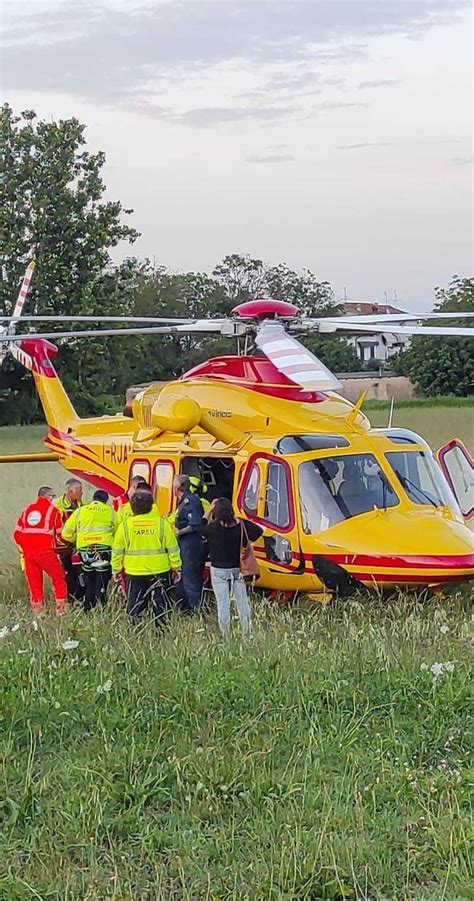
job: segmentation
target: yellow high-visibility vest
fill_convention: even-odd
[[[120,505],[117,512],[118,522],[122,522],[130,517],[134,515],[132,511],[130,500],[125,503]],[[158,516],[160,515],[157,505],[153,503],[152,511],[151,512]]]
[[[112,556],[112,568],[114,572],[119,572],[123,568],[127,575],[159,575],[170,571],[181,569],[181,559],[177,540],[169,524],[153,510],[149,514],[126,516],[118,526],[113,543]]]
[[[54,500],[54,506],[59,510],[64,521],[69,517],[77,510],[83,506],[84,506],[84,501],[81,499],[77,501],[73,504],[67,497],[65,494]]]
[[[115,511],[108,505],[98,501],[94,501],[77,509],[69,518],[64,525],[61,536],[65,541],[75,542],[77,550],[96,545],[101,545],[112,547],[116,521]]]

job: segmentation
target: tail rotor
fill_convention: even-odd
[[[15,335],[17,324],[22,314],[25,302],[28,296],[35,267],[35,262],[33,259],[27,267],[13,311],[12,317],[7,326],[0,326],[0,366],[9,352],[19,362],[27,368],[31,368],[29,364],[30,360],[29,356],[13,341],[8,341],[8,337]]]

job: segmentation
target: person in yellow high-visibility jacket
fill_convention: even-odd
[[[132,512],[131,500],[134,494],[137,490],[141,490],[150,492],[151,488],[145,480],[142,479],[129,487],[128,500],[123,502],[118,506],[116,511],[117,515],[117,526],[126,519],[133,515]],[[152,511],[159,516],[159,509],[154,501]]]
[[[112,571],[118,579],[123,567],[126,577],[127,601],[127,611],[134,621],[152,603],[155,619],[159,626],[163,623],[168,607],[168,598],[167,589],[181,579],[181,558],[177,540],[168,522],[157,514],[154,508],[152,493],[138,489],[130,500],[132,515],[124,518],[120,523],[115,534],[112,551]]]
[[[63,526],[61,536],[63,540],[74,545],[81,560],[85,588],[84,601],[84,609],[88,611],[94,608],[100,600],[105,605],[107,588],[111,575],[111,552],[116,524],[116,513],[109,505],[107,492],[99,490],[94,493],[92,502],[75,510]]]

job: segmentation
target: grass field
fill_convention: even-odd
[[[87,619],[77,610],[58,622],[51,615],[32,623],[8,538],[12,522],[40,482],[60,489],[65,473],[53,463],[39,466],[3,466],[1,474],[0,605],[0,898],[12,901],[35,898],[47,901],[123,901],[295,899],[314,901],[425,899],[455,901],[473,898],[470,755],[472,751],[472,699],[469,682],[473,643],[470,589],[422,602],[400,596],[388,602],[355,599],[323,608],[315,605],[282,610],[255,599],[256,624],[254,641],[241,645],[237,633],[227,647],[218,640],[214,619],[173,620],[165,636],[158,637],[149,621],[132,630],[117,599]],[[410,408],[397,410],[395,423],[420,430],[435,446],[456,434],[474,449],[472,408]],[[0,430],[0,452],[40,449],[42,428]],[[374,424],[386,424],[387,410],[370,411]]]
[[[464,899],[472,898],[469,760],[472,749],[468,665],[472,649],[467,599],[457,596],[423,605],[403,600],[389,604],[348,602],[340,606],[287,611],[259,608],[255,640],[241,648],[237,640],[223,648],[211,623],[196,621],[173,623],[167,637],[158,640],[149,622],[134,634],[117,608],[86,619],[78,612],[64,621],[42,620],[36,632],[23,607],[2,608],[2,622],[20,627],[2,639],[1,861],[0,897],[7,899],[207,899]],[[68,651],[62,644],[69,639],[79,643]]]

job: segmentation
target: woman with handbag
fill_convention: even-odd
[[[251,614],[245,581],[246,575],[258,575],[258,566],[254,557],[251,542],[255,541],[263,534],[263,528],[247,520],[239,520],[235,515],[231,502],[224,497],[214,501],[205,515],[206,524],[202,525],[202,534],[207,538],[211,568],[211,581],[217,603],[219,629],[224,637],[228,637],[230,628],[230,599],[233,594],[242,630],[245,636],[251,634]]]

